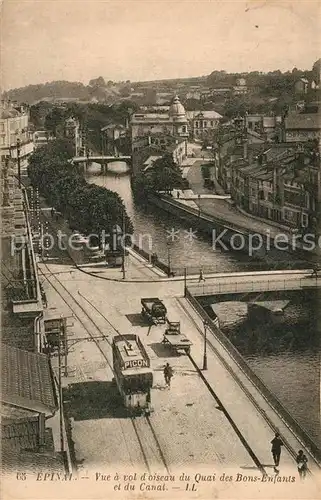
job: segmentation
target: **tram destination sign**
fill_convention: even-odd
[[[149,367],[149,361],[144,359],[130,359],[132,360],[125,361],[123,367],[124,365],[124,369],[128,369],[137,367],[141,367],[141,368],[145,367]]]

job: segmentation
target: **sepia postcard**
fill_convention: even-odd
[[[321,332],[321,1],[314,0],[1,0],[1,115],[0,119],[1,199],[1,491],[3,500],[237,500],[315,500],[321,497],[321,410],[320,387]]]

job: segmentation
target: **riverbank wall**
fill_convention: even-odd
[[[275,249],[279,251],[284,248],[285,255],[284,260],[287,260],[287,254],[292,255],[299,259],[311,260],[312,257],[311,252],[299,248],[295,243],[295,235],[289,236],[287,245],[279,242],[276,245],[275,239],[272,234],[268,235],[264,233],[254,232],[218,218],[201,212],[197,209],[183,204],[177,200],[164,195],[148,195],[148,201],[155,206],[186,222],[190,223],[193,230],[197,230],[210,236],[212,240],[212,247],[224,250],[233,250],[242,252],[257,260],[265,260],[271,250]]]

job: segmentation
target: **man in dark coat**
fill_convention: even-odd
[[[173,375],[173,369],[167,362],[164,368],[164,374],[165,382],[168,387],[170,387],[171,379]]]
[[[279,465],[281,452],[281,446],[283,446],[283,443],[280,437],[279,433],[276,432],[274,437],[271,442],[272,446],[272,449],[271,449],[274,462],[276,467]]]

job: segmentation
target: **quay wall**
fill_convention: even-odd
[[[201,231],[212,237],[212,244],[216,243],[214,242],[213,233],[217,237],[221,234],[220,240],[228,247],[232,247],[231,240],[234,245],[234,249],[236,249],[259,260],[263,260],[266,256],[268,251],[274,247],[274,240],[271,235],[267,236],[263,231],[259,235],[237,225],[233,223],[227,222],[217,217],[214,217],[203,212],[199,213],[198,209],[185,205],[178,201],[164,196],[148,195],[148,201],[159,208],[197,227]],[[311,257],[310,252],[294,248],[290,244],[286,251],[306,259]],[[257,245],[258,237],[262,239],[263,244]],[[216,242],[217,248],[220,248],[220,243]],[[244,241],[244,245],[240,245],[240,241]],[[239,235],[238,239],[235,235]],[[256,246],[260,248],[255,249]]]

